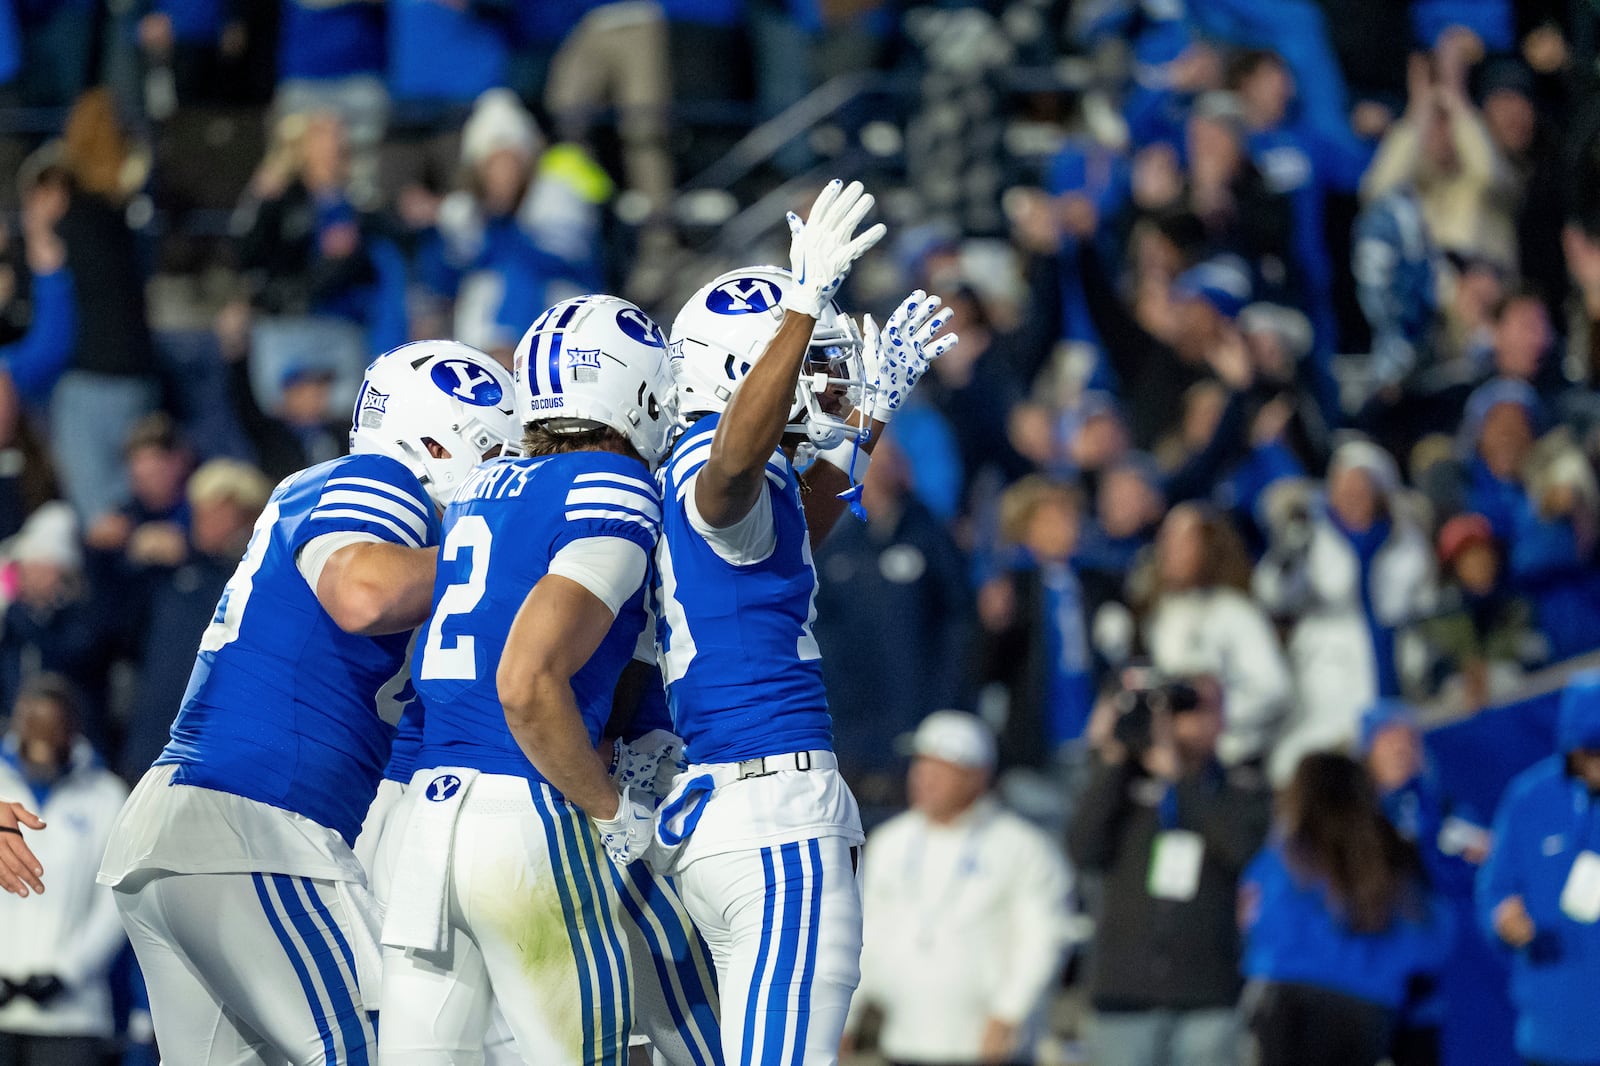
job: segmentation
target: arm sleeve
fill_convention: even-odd
[[[342,548],[358,543],[384,543],[383,539],[370,533],[358,531],[324,533],[307,542],[296,554],[296,566],[314,594],[320,581],[320,576],[331,557]]]
[[[580,584],[604,603],[614,616],[621,607],[643,585],[648,561],[646,552],[636,541],[612,536],[601,536],[571,541],[564,545],[549,562],[548,573],[558,575]]]
[[[1010,928],[1012,943],[1008,972],[995,990],[990,1013],[1007,1023],[1016,1024],[1028,1017],[1042,1002],[1061,967],[1070,942],[1070,902],[1071,880],[1067,867],[1051,842],[1043,838],[1035,840],[1009,873],[1013,894]]]
[[[1490,854],[1478,872],[1475,888],[1475,898],[1478,921],[1490,944],[1501,949],[1506,948],[1494,929],[1493,913],[1496,907],[1507,898],[1524,893],[1517,855],[1517,841],[1514,831],[1514,814],[1518,792],[1514,785],[1497,812],[1494,821]]]
[[[776,547],[776,529],[770,482],[762,485],[762,494],[749,513],[732,525],[721,529],[711,526],[702,516],[695,501],[696,473],[685,481],[684,504],[690,525],[724,561],[734,566],[745,566],[761,562],[770,556]]]
[[[0,359],[8,366],[14,383],[20,395],[31,401],[44,401],[70,358],[77,325],[75,290],[71,273],[64,267],[50,274],[34,276],[34,316],[30,329],[22,338],[0,349]]]
[[[1116,765],[1107,764],[1097,756],[1093,759],[1092,776],[1078,803],[1077,809],[1068,828],[1067,843],[1069,856],[1080,870],[1103,871],[1109,868],[1114,858],[1122,820],[1127,808],[1126,796],[1133,770],[1129,762]]]

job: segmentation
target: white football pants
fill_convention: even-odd
[[[273,1064],[366,1066],[377,1061],[375,1032],[357,987],[352,917],[346,914],[332,882],[278,874],[156,874],[134,875],[115,889],[116,901],[148,988],[157,1043],[167,1066]]]
[[[687,909],[711,950],[716,969],[721,1007],[722,1046],[725,1063],[743,1066],[834,1066],[851,997],[859,981],[862,938],[862,906],[852,847],[845,837],[825,837],[697,858],[685,865],[676,879]]]
[[[523,1060],[546,1066],[625,1066],[632,1015],[630,963],[615,889],[593,825],[581,811],[519,777],[482,775],[462,802],[451,845],[446,948],[439,954],[385,947],[381,1057],[386,1066],[484,1062],[483,1046],[492,1004],[498,1000]],[[407,890],[402,855],[389,891],[391,903]]]

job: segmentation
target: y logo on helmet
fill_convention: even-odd
[[[740,315],[766,312],[777,306],[781,300],[777,285],[767,279],[748,277],[734,279],[719,285],[706,296],[707,308],[718,315]]]
[[[445,360],[435,365],[429,374],[436,386],[448,394],[475,406],[489,407],[499,405],[502,398],[502,389],[492,374],[483,368],[465,360]]]
[[[658,326],[639,309],[631,307],[626,307],[616,313],[616,323],[623,333],[638,342],[652,347],[665,348],[666,344]]]
[[[442,774],[429,782],[425,789],[425,797],[432,802],[442,802],[451,798],[459,789],[462,783],[458,776],[451,774]]]

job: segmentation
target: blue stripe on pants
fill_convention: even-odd
[[[309,972],[286,930],[270,898],[262,874],[252,874],[258,897],[269,922],[297,974],[322,1040],[326,1062],[334,1064],[337,1060],[333,1033],[322,1010],[319,998]]]
[[[611,965],[620,990],[620,1008],[613,1029],[606,1034],[606,1046],[601,1050],[605,1060],[621,1063],[625,1061],[633,1023],[632,985],[628,975],[628,952],[624,934],[620,928],[606,892],[610,872],[616,869],[609,857],[601,858],[595,830],[587,823],[574,827],[582,843],[582,850],[587,862],[596,909],[601,913],[602,925],[598,932],[604,937],[610,953],[606,958],[615,960]]]
[[[765,904],[760,946],[752,975],[746,1004],[741,1049],[741,1066],[751,1066],[753,1048],[755,1037],[755,1009],[758,1002],[762,979],[772,939],[776,886],[771,848],[762,848],[761,854],[765,879]]]
[[[368,1037],[350,991],[349,982],[340,970],[333,946],[317,927],[312,915],[297,891],[294,878],[276,873],[272,878],[286,914],[299,934],[318,969],[337,1020],[348,1063],[352,1066],[369,1066],[367,1047]]]
[[[605,930],[596,901],[596,890],[590,874],[574,817],[570,815],[559,819],[561,832],[567,844],[570,861],[569,870],[576,902],[579,907],[581,929],[598,976],[597,994],[600,1007],[600,1031],[587,1050],[585,1062],[591,1064],[610,1061],[615,1052],[614,1043],[619,1025],[617,1014],[621,992],[617,987],[604,942]],[[625,1033],[621,1038],[624,1045],[628,1037]]]
[[[546,802],[540,785],[529,783],[530,795],[546,834],[547,851],[558,896],[567,929],[575,934],[577,928],[577,917],[568,880],[559,858],[561,853],[554,813]],[[579,991],[580,1005],[583,1015],[583,1044],[582,1053],[586,1061],[591,1054],[595,1039],[594,1016],[595,992],[588,973],[588,967],[583,948],[575,935],[568,938],[572,948]]]
[[[777,1063],[782,1061],[792,987],[795,974],[801,927],[804,921],[803,903],[807,879],[803,868],[799,843],[785,843],[781,847],[784,883],[784,906],[780,922],[778,952],[767,1002],[762,1057],[762,1063]]]
[[[617,869],[614,873],[623,907],[631,916],[651,955],[652,963],[675,1027],[680,1033],[696,1066],[712,1066],[698,1046],[699,1037],[689,1026],[689,1011],[693,1009],[674,988],[672,979],[674,972],[682,972],[671,949],[669,924],[662,922],[668,943],[659,937],[649,921],[653,902],[648,895],[648,889],[637,889],[630,882],[633,868],[643,863],[630,864],[627,872]]]
[[[633,863],[627,869],[627,876],[637,888],[638,893],[646,908],[656,916],[665,933],[667,953],[682,990],[681,1005],[688,1015],[692,1030],[703,1043],[715,1066],[721,1066],[721,1034],[715,970],[710,961],[708,948],[686,912],[674,882],[669,878],[656,878],[643,863]]]
[[[820,928],[820,906],[824,888],[823,871],[818,840],[812,839],[806,842],[811,871],[811,898],[808,919],[809,934],[797,999],[799,1013],[796,1025],[795,1043],[790,1060],[791,1066],[800,1066],[803,1059],[809,1023],[809,1012]]]

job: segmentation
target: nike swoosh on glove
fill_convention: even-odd
[[[834,179],[821,191],[804,223],[792,211],[786,216],[791,233],[791,269],[793,284],[786,286],[781,305],[784,309],[817,318],[839,288],[854,262],[881,239],[888,230],[880,222],[856,237],[854,231],[875,204],[875,198],[866,192],[859,181],[845,186],[840,179]]]
[[[644,856],[654,840],[654,810],[632,798],[631,787],[622,790],[616,815],[610,820],[592,819],[601,835],[602,844],[612,862],[621,868]]]

